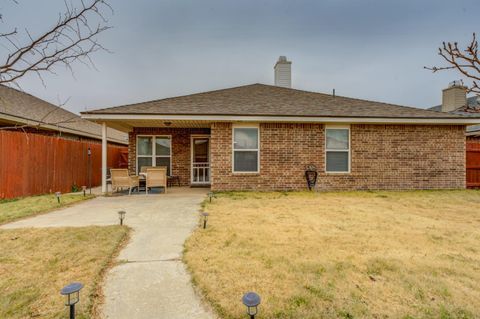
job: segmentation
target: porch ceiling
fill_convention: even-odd
[[[126,132],[132,131],[134,127],[158,127],[191,128],[210,128],[212,121],[190,120],[163,120],[159,119],[143,120],[133,119],[131,120],[109,120],[105,121],[108,127],[114,128],[121,131]],[[99,123],[104,121],[98,121]]]

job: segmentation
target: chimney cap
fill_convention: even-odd
[[[463,82],[462,80],[457,80],[450,82],[448,86],[448,88],[457,87],[464,87]]]
[[[285,56],[279,56],[278,60],[275,65],[276,66],[278,64],[291,64],[292,62],[287,60],[287,57]]]

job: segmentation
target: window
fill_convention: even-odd
[[[235,127],[233,130],[233,172],[250,173],[258,173],[259,169],[259,131],[258,127]]]
[[[348,127],[327,127],[325,131],[326,141],[325,145],[326,153],[326,172],[337,173],[346,173],[350,172],[350,131]]]
[[[167,175],[171,175],[171,138],[168,136],[137,136],[137,174],[141,171],[142,166],[167,166]]]

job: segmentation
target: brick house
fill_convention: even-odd
[[[305,167],[313,163],[318,171],[317,187],[322,190],[383,189],[432,189],[465,188],[465,126],[480,122],[464,116],[326,94],[291,89],[291,63],[282,56],[275,66],[275,85],[255,84],[189,95],[83,112],[82,117],[102,124],[104,129],[110,127],[129,133],[129,171],[137,175],[142,165],[167,166],[169,174],[179,176],[182,185],[209,185],[214,191],[233,190],[293,190],[306,188]]]

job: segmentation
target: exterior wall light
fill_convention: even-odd
[[[244,295],[242,299],[243,304],[245,305],[247,309],[247,313],[250,317],[250,319],[254,319],[256,314],[258,313],[258,307],[261,301],[260,297],[257,293],[253,292],[249,292],[245,294]]]
[[[80,297],[80,290],[85,286],[81,283],[77,282],[70,284],[66,286],[60,291],[61,295],[67,296],[66,297],[65,306],[69,306],[70,310],[70,319],[75,319],[75,304],[79,303]]]
[[[60,202],[61,192],[57,192],[56,191],[55,196],[57,200],[58,204],[60,204]]]
[[[202,212],[203,222],[203,229],[205,229],[207,224],[209,213],[207,212]]]
[[[120,222],[120,225],[123,225],[123,220],[125,219],[126,211],[120,210],[122,211],[118,211],[119,218]]]

